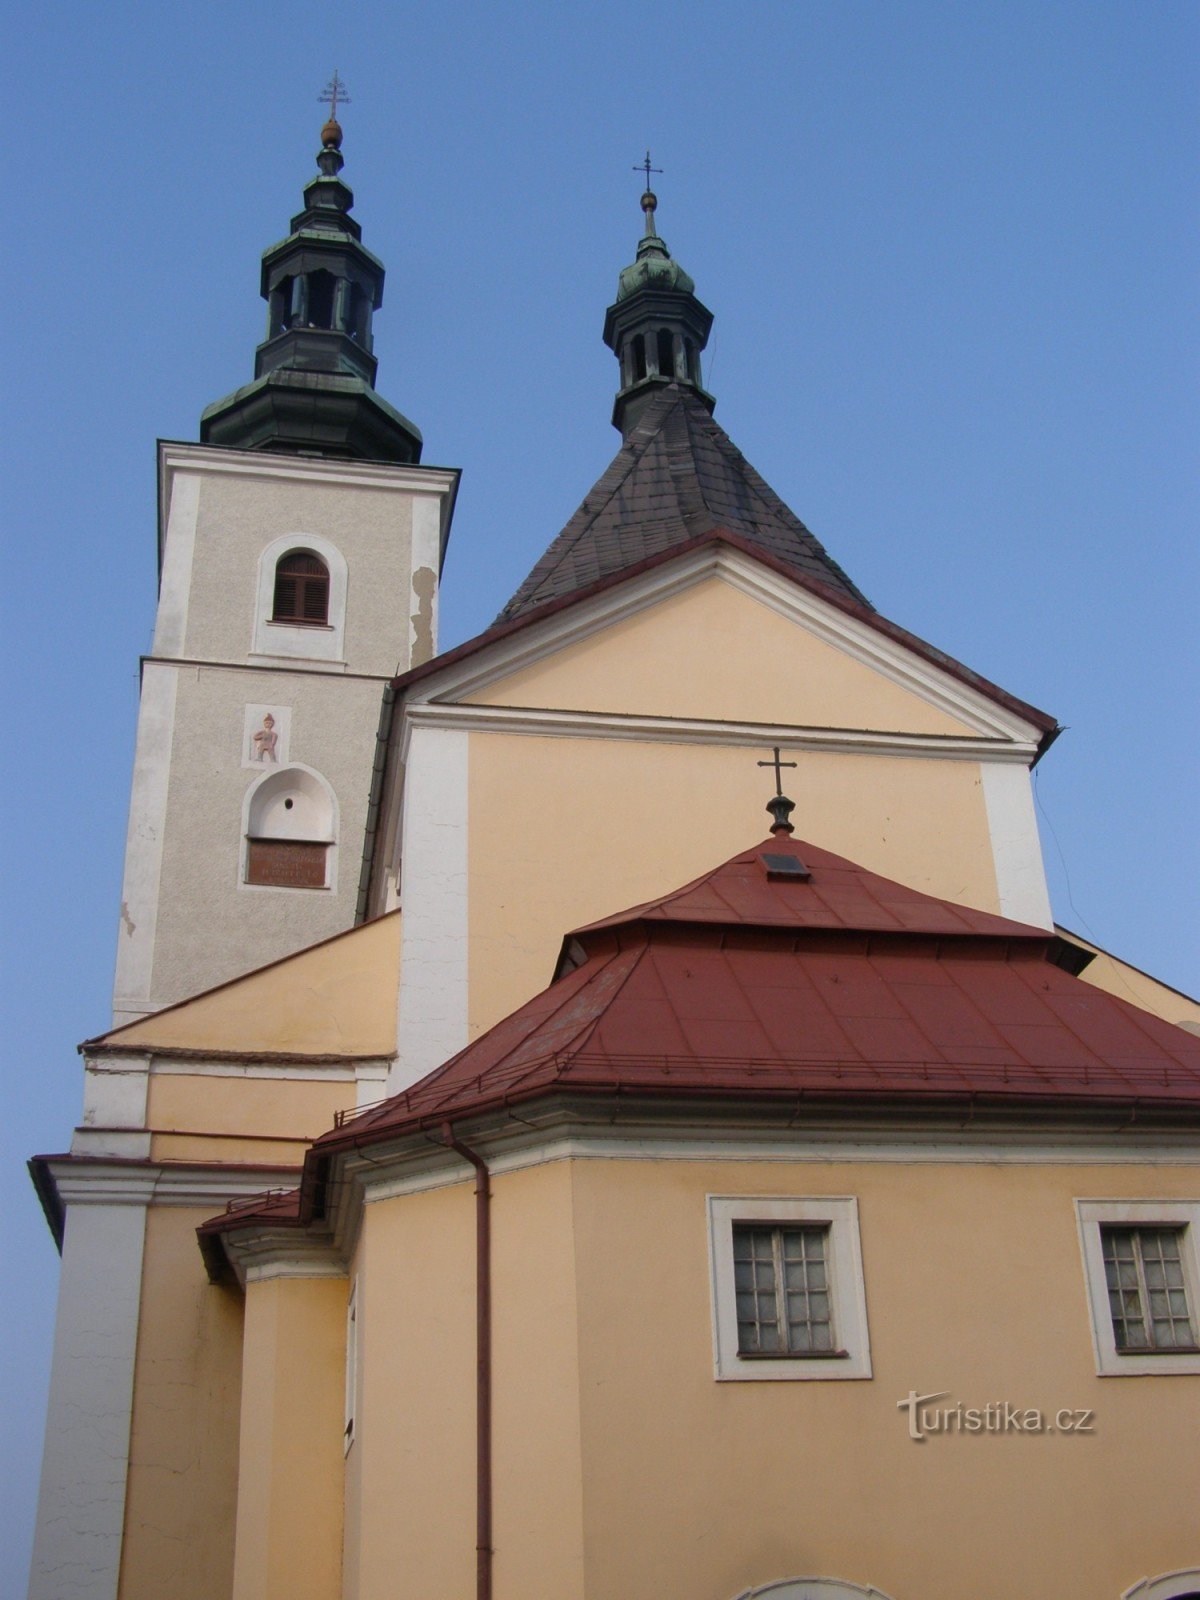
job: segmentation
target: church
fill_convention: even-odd
[[[30,1600],[959,1600],[1051,1595],[1068,1600],[1197,1600],[1200,1362],[1200,1005],[1054,924],[1029,777],[1058,734],[1058,722],[882,615],[717,423],[702,364],[714,316],[660,234],[654,193],[602,326],[615,366],[617,455],[484,634],[439,652],[439,587],[459,473],[423,465],[421,430],[377,392],[372,330],[386,275],[353,214],[335,102],[300,210],[260,266],[268,320],[251,381],[206,409],[196,442],[159,443],[158,616],[142,679],[111,1025],[83,1044],[83,1115],[66,1148],[30,1162],[62,1271]]]

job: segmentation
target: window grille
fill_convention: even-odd
[[[1115,1342],[1118,1351],[1192,1351],[1197,1349],[1196,1332],[1189,1303],[1181,1251],[1183,1227],[1127,1227],[1103,1226],[1101,1232],[1104,1267]]]
[[[734,1266],[739,1356],[836,1355],[827,1256],[828,1226],[767,1226],[735,1223],[733,1230]]]

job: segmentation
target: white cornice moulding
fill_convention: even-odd
[[[347,1278],[348,1265],[329,1236],[309,1230],[265,1226],[252,1232],[223,1235],[223,1242],[227,1257],[243,1285],[283,1278]]]
[[[551,736],[602,738],[717,746],[784,745],[805,751],[1012,763],[1028,768],[1037,752],[1036,743],[989,737],[823,728],[814,726],[724,722],[633,714],[554,710],[528,707],[494,707],[469,703],[448,703],[439,700],[406,705],[401,761],[407,762],[410,731],[415,726]]]
[[[722,1138],[700,1127],[664,1129],[662,1122],[632,1121],[618,1133],[567,1113],[555,1115],[545,1128],[510,1124],[472,1135],[471,1141],[496,1176],[562,1160],[630,1160],[827,1165],[831,1163],[1160,1166],[1200,1167],[1200,1152],[1190,1131],[1177,1135],[1081,1131],[1033,1136],[1015,1129],[1010,1136],[947,1130],[898,1129],[886,1120],[873,1129],[826,1124],[789,1138],[775,1129],[747,1130]],[[369,1158],[352,1153],[339,1158],[346,1183],[330,1185],[342,1197],[332,1227],[340,1245],[357,1230],[357,1206],[471,1181],[472,1171],[460,1158],[425,1137],[403,1135],[393,1147],[373,1146]]]
[[[300,1181],[299,1167],[247,1167],[236,1170],[215,1170],[148,1162],[134,1166],[98,1158],[51,1160],[46,1163],[61,1201],[66,1205],[158,1205],[211,1207],[215,1213],[233,1199],[260,1194],[271,1188],[293,1187]]]
[[[450,665],[413,687],[408,696],[414,703],[432,699],[465,699],[474,692],[558,652],[716,575],[842,652],[986,737],[1037,747],[1042,730],[907,647],[735,549],[713,544],[679,557],[610,590],[570,606],[540,623],[535,622],[459,663]]]
[[[218,447],[160,441],[160,465],[165,491],[167,475],[180,471],[232,475],[265,479],[317,482],[341,487],[352,486],[443,497],[453,489],[459,476],[455,469],[401,464],[393,465],[225,449]]]

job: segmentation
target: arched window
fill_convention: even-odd
[[[634,383],[646,378],[647,372],[646,355],[643,335],[637,333],[632,340],[632,347],[633,369],[632,376]]]
[[[328,624],[329,600],[329,570],[321,559],[310,551],[293,551],[284,555],[276,565],[271,621],[306,626],[323,626]]]
[[[675,371],[674,350],[674,340],[671,331],[664,329],[659,329],[657,336],[657,351],[659,371],[662,376],[673,379],[676,375]]]

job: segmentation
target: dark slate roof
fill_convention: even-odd
[[[800,573],[861,604],[871,605],[819,542],[752,467],[690,389],[671,384],[648,405],[617,456],[496,620],[505,623],[547,602],[561,598],[676,546],[718,530],[731,532]]]

